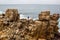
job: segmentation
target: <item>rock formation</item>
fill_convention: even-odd
[[[57,33],[58,33],[58,29],[59,29],[57,25],[58,25],[58,21],[57,21],[59,18],[59,14],[56,14],[50,15],[50,11],[43,11],[39,14],[38,18],[40,18],[38,20],[28,19],[30,20],[26,19],[20,19],[19,14],[17,9],[7,9],[5,13],[6,14],[0,14],[0,40],[54,40],[56,32]]]

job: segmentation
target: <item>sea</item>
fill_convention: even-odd
[[[23,18],[27,18],[28,17],[35,20],[36,19],[38,19],[38,15],[41,11],[48,10],[50,11],[50,15],[54,14],[55,13],[60,14],[60,5],[54,5],[56,4],[52,5],[54,4],[47,5],[49,4],[0,4],[0,15],[2,13],[6,13],[4,12],[8,9],[18,9],[19,15],[20,13],[20,18],[22,19]],[[60,29],[60,17],[58,21],[59,23],[58,25]]]

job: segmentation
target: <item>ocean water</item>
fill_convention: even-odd
[[[19,12],[20,13],[20,18],[27,18],[29,16],[30,18],[32,18],[32,19],[38,19],[38,15],[40,12],[44,10],[50,10],[50,12],[51,14],[57,13],[57,14],[60,14],[60,5],[45,5],[43,4],[43,5],[42,4],[0,4],[0,13],[5,12],[6,11],[6,9],[10,9],[11,8],[11,9],[14,8],[14,9],[18,9]],[[59,25],[58,26],[60,26],[60,19],[58,21],[59,22]],[[60,27],[59,28],[60,28]]]
[[[0,4],[0,11],[6,12],[4,11],[6,11],[6,9],[10,8],[14,8],[18,9],[19,13],[27,17],[28,16],[32,17],[33,18],[37,18],[39,13],[44,10],[50,10],[51,12],[51,14],[56,13],[60,13],[60,5],[48,5],[36,4]]]

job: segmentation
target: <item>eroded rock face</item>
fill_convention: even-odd
[[[50,11],[42,11],[39,15],[39,20],[50,20]]]
[[[7,9],[6,12],[5,17],[11,21],[17,21],[19,18],[18,10],[16,9]]]
[[[59,14],[53,14],[53,15],[50,15],[50,12],[49,11],[42,11],[41,14],[39,14],[39,20],[43,22],[42,27],[40,33],[42,36],[43,39],[45,37],[46,39],[48,39],[48,40],[53,40],[55,36],[55,33],[57,33],[58,32],[58,26],[57,25],[58,25],[58,21],[57,21],[59,19]],[[45,34],[45,36],[43,36]],[[41,39],[41,36],[40,36]],[[44,33],[44,32],[46,32]],[[47,22],[47,23],[46,22]],[[43,29],[42,29],[43,28]],[[44,29],[45,29],[45,30]],[[44,31],[43,30],[44,30]],[[41,32],[42,31],[42,32]]]
[[[60,15],[58,14],[53,14],[51,17],[52,20],[58,20]]]
[[[38,20],[28,19],[30,20],[24,19],[19,19],[19,17],[18,10],[16,9],[7,9],[5,13],[6,14],[1,15],[0,18],[0,40],[53,40],[55,38],[56,40],[55,35],[57,32],[58,34],[58,25],[57,27],[58,23],[57,21],[59,17],[59,15],[57,14],[50,15],[50,11],[42,11],[40,15],[39,13],[39,19]]]

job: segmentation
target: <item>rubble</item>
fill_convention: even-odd
[[[58,25],[58,21],[57,21],[59,18],[59,14],[56,14],[50,15],[50,11],[42,11],[38,16],[39,19],[38,20],[28,19],[30,20],[26,19],[21,19],[19,18],[19,14],[17,9],[7,9],[5,13],[6,14],[1,14],[0,17],[0,40],[55,40],[53,39],[57,36],[55,36],[57,32],[58,34],[58,29],[59,29],[57,25]]]

